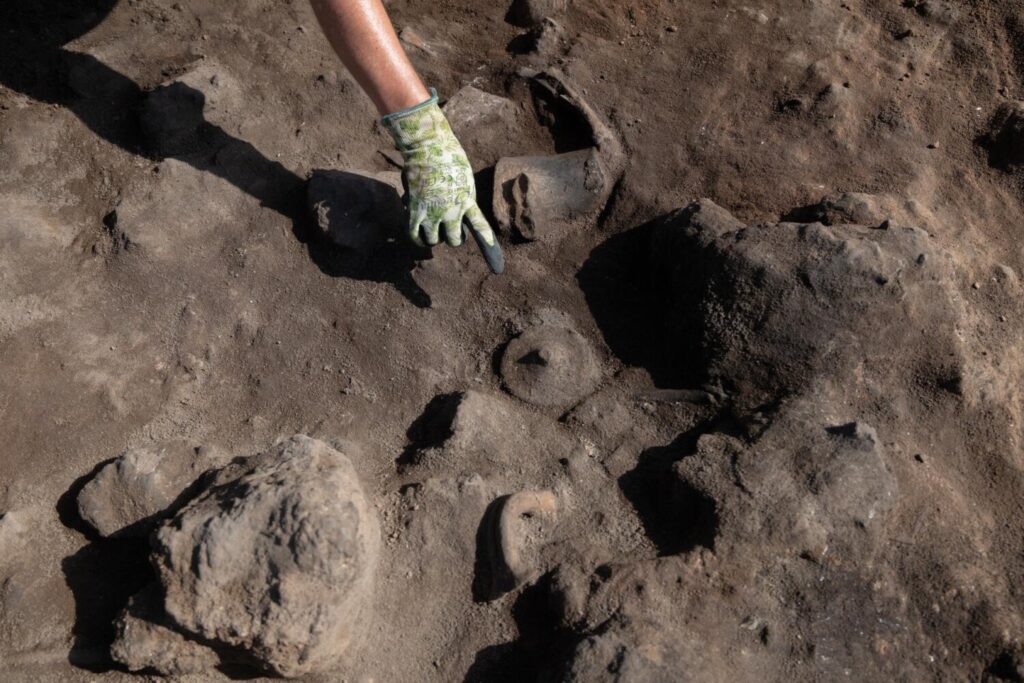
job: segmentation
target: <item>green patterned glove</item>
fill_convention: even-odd
[[[431,88],[431,98],[413,107],[384,116],[381,121],[391,134],[404,160],[403,179],[406,186],[406,201],[409,212],[409,236],[418,245],[436,246],[440,240],[440,230],[443,225],[445,242],[453,246],[461,245],[468,226],[493,273],[502,272],[503,258],[493,231],[476,203],[476,191],[472,169],[466,155],[439,106],[436,92]]]

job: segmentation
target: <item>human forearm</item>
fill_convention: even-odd
[[[407,108],[427,100],[430,96],[402,48],[380,0],[311,0],[311,4],[326,36],[343,63],[377,107],[381,115]]]

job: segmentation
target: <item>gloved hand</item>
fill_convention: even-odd
[[[439,243],[443,227],[445,241],[452,246],[460,246],[468,230],[474,237],[492,271],[499,274],[503,268],[503,256],[493,231],[476,203],[476,192],[472,169],[465,153],[438,105],[436,92],[431,88],[431,98],[416,106],[384,116],[381,121],[391,134],[404,160],[403,178],[409,215],[409,235],[416,244],[434,246]]]

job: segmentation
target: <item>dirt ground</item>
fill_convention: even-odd
[[[416,66],[445,100],[467,84],[513,101],[509,135],[455,126],[478,174],[481,205],[489,213],[495,164],[501,157],[563,153],[581,147],[579,129],[547,114],[523,68],[557,68],[608,125],[625,152],[625,169],[598,215],[529,242],[504,232],[506,273],[491,276],[474,247],[436,249],[430,258],[402,243],[357,258],[320,238],[306,207],[306,180],[316,169],[395,171],[374,107],[335,59],[304,0],[71,0],[0,8],[0,656],[3,681],[135,680],[109,657],[114,619],[129,597],[152,579],[145,541],[100,539],[76,516],[75,497],[97,467],[129,448],[179,440],[245,457],[301,432],[334,444],[350,456],[379,517],[384,539],[374,606],[361,643],[339,671],[310,681],[1024,680],[1023,351],[1024,119],[1000,129],[1002,112],[1024,96],[1024,10],[1017,0],[573,0],[554,16],[561,33],[535,51],[503,2],[394,0],[386,4]],[[536,554],[537,574],[509,591],[483,579],[485,517],[496,499],[523,490],[553,490],[560,500],[559,523]],[[569,399],[533,402],[501,369],[506,345],[540,324],[573,330],[592,351],[568,371]],[[816,469],[808,454],[856,453],[856,470]],[[889,261],[897,264],[869,292],[851,279]],[[254,675],[225,668],[180,679],[210,682]],[[867,197],[865,211],[821,204],[844,193]],[[704,197],[701,207],[663,217]],[[843,267],[821,265],[838,253]]]

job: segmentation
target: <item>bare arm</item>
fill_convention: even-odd
[[[501,273],[504,267],[504,257],[491,227],[477,204],[473,170],[466,155],[439,106],[436,94],[427,91],[402,48],[380,0],[310,0],[325,34],[343,63],[377,107],[382,116],[381,122],[391,135],[403,158],[403,181],[408,212],[408,235],[416,244],[434,247],[443,239],[452,246],[459,246],[467,234],[473,235],[492,273]]]
[[[311,0],[312,6],[326,36],[343,63],[377,107],[382,115],[410,107],[427,100],[430,96],[401,46],[384,8],[380,0]]]

